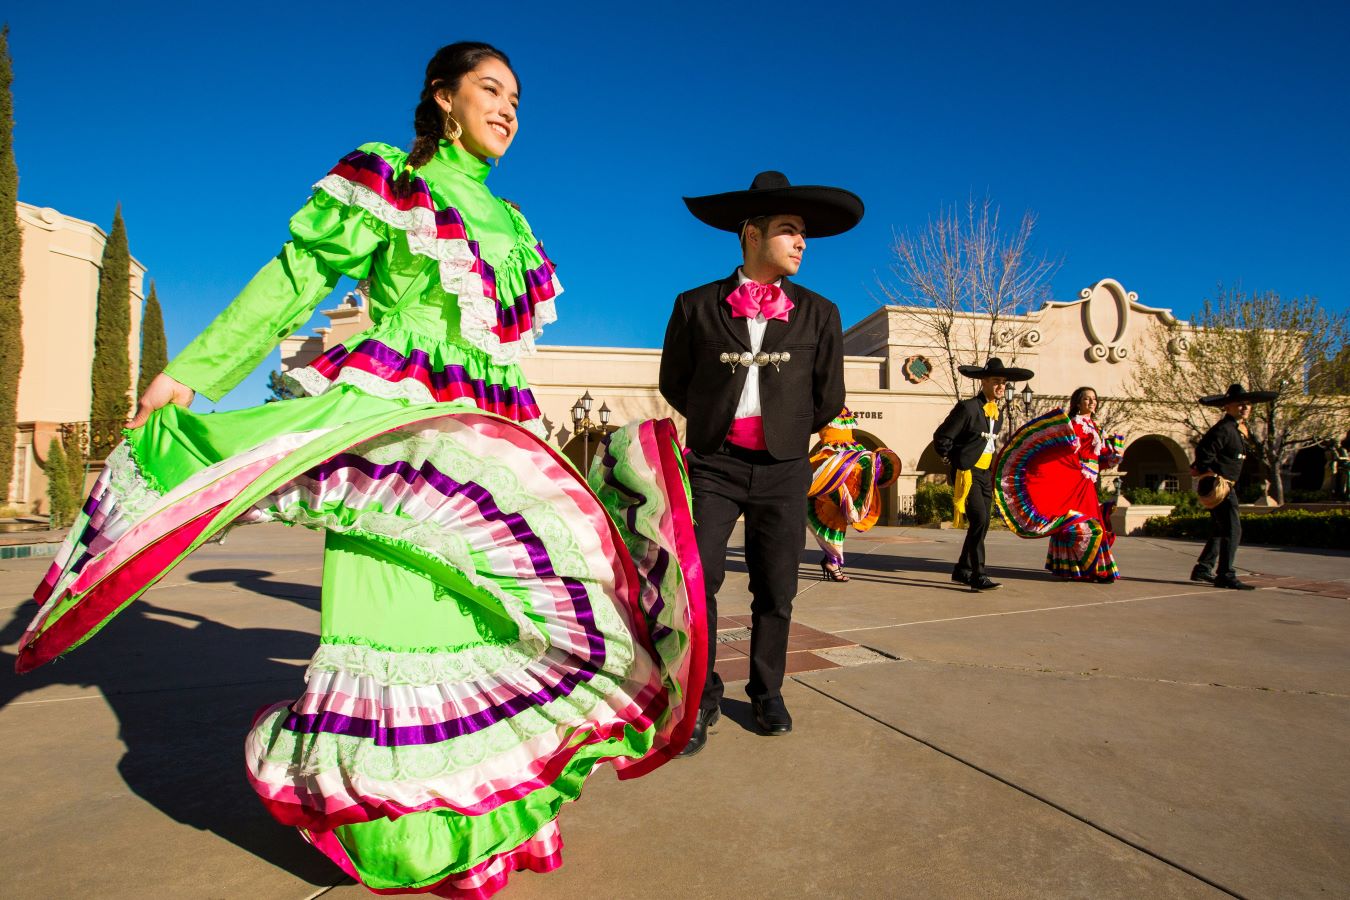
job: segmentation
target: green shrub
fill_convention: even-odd
[[[1125,487],[1122,492],[1127,499],[1133,504],[1140,505],[1165,505],[1174,507],[1173,514],[1186,513],[1199,513],[1204,511],[1199,504],[1195,494],[1189,491],[1175,492],[1162,491],[1140,487]]]
[[[1350,512],[1339,510],[1313,512],[1302,510],[1284,510],[1268,513],[1240,514],[1243,544],[1259,544],[1340,549],[1350,548]],[[1147,520],[1141,533],[1151,537],[1205,539],[1210,535],[1211,519],[1207,513],[1174,515]]]
[[[1285,497],[1285,502],[1303,503],[1316,502],[1334,502],[1336,499],[1330,491],[1316,490],[1290,490]]]
[[[950,485],[942,484],[924,483],[917,486],[915,502],[915,513],[919,524],[931,524],[953,520],[954,510],[952,489]]]

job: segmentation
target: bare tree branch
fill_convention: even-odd
[[[1014,230],[1000,232],[1000,209],[987,197],[980,201],[969,197],[963,209],[944,207],[921,231],[894,233],[891,249],[890,278],[879,281],[879,289],[886,302],[898,307],[906,327],[913,331],[917,346],[937,347],[943,358],[940,371],[944,377],[934,379],[954,400],[961,398],[964,379],[959,375],[958,365],[982,363],[995,354],[1011,365],[1017,359],[1022,337],[1029,328],[1025,315],[1049,297],[1049,282],[1061,262],[1032,254],[1031,243],[1037,217],[1028,211]]]
[[[1315,297],[1285,298],[1274,292],[1253,294],[1220,285],[1191,323],[1156,327],[1146,339],[1145,350],[1134,370],[1130,392],[1145,417],[1172,425],[1194,444],[1215,421],[1215,411],[1197,404],[1198,397],[1223,393],[1230,383],[1240,383],[1250,390],[1280,390],[1279,400],[1254,408],[1249,426],[1271,476],[1273,498],[1283,501],[1287,468],[1298,448],[1331,437],[1339,438],[1350,425],[1350,398],[1343,390],[1350,381],[1350,355],[1346,351],[1350,322],[1345,311],[1325,309]]]

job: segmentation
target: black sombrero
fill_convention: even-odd
[[[1035,375],[1030,369],[1011,367],[1005,367],[1001,359],[996,357],[991,357],[984,367],[969,365],[958,365],[958,372],[965,376],[976,379],[981,379],[991,377],[1003,377],[1010,381],[1028,381]]]
[[[806,224],[805,237],[813,238],[837,235],[854,227],[864,215],[864,204],[858,196],[844,189],[824,186],[793,186],[781,172],[765,171],[756,175],[749,189],[697,197],[684,197],[684,202],[694,216],[704,223],[721,230],[738,233],[746,220],[762,216],[781,215],[799,215]]]
[[[1214,407],[1222,407],[1230,403],[1238,402],[1257,403],[1274,401],[1279,395],[1277,391],[1246,391],[1241,383],[1232,383],[1226,393],[1201,397],[1198,402],[1203,405]]]

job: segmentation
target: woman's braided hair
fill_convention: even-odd
[[[411,189],[415,171],[427,163],[434,155],[447,129],[447,117],[435,100],[439,92],[457,90],[464,76],[486,59],[495,58],[511,69],[510,59],[503,52],[486,43],[465,41],[453,43],[440,48],[427,64],[424,84],[413,118],[415,137],[407,162],[396,183],[399,193],[405,193]]]

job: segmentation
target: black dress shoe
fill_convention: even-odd
[[[1248,591],[1257,589],[1255,586],[1245,583],[1234,577],[1232,578],[1216,578],[1213,583],[1215,587],[1228,589]]]
[[[1194,582],[1213,584],[1215,583],[1215,576],[1202,567],[1197,565],[1192,571],[1189,579]]]
[[[955,583],[969,585],[971,577],[970,573],[955,571],[952,573],[951,580]]]
[[[976,591],[985,591],[997,589],[1001,587],[1001,583],[994,582],[986,575],[982,574],[973,576],[969,582],[972,589]]]
[[[715,708],[710,710],[701,709],[697,712],[695,725],[690,738],[685,747],[677,754],[677,758],[686,758],[696,754],[706,745],[708,734],[708,728],[720,719],[720,708]]]
[[[765,733],[772,736],[784,735],[790,733],[792,729],[792,719],[781,697],[777,696],[760,700],[752,699],[752,709],[755,720],[760,729]]]

